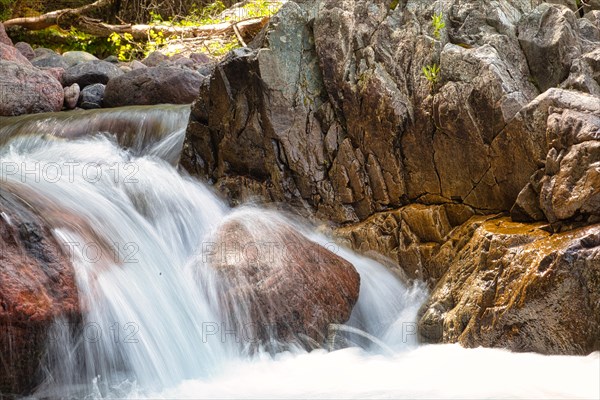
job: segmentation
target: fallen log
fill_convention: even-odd
[[[150,31],[159,32],[165,37],[177,36],[182,38],[211,36],[221,34],[239,35],[245,39],[251,38],[268,23],[270,17],[251,18],[239,21],[229,21],[217,24],[194,26],[175,26],[171,25],[127,24],[114,25],[106,23],[99,19],[89,16],[89,14],[96,14],[101,10],[107,7],[112,7],[113,0],[100,0],[80,8],[56,10],[36,17],[15,18],[4,22],[5,28],[20,27],[30,30],[39,30],[55,26],[65,30],[75,28],[79,31],[99,37],[108,37],[115,32],[121,34],[129,33],[137,40],[147,40],[150,35]]]

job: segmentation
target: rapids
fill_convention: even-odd
[[[32,396],[36,398],[386,398],[600,398],[600,354],[578,357],[516,354],[496,349],[464,349],[455,345],[418,345],[416,337],[416,316],[428,293],[422,283],[405,284],[380,264],[337,245],[310,226],[271,211],[248,205],[232,210],[206,186],[175,168],[181,151],[189,107],[158,106],[0,119],[0,181],[8,190],[28,201],[53,226],[53,233],[72,258],[84,313],[84,330],[75,330],[64,321],[57,321],[49,339],[43,369],[46,378]],[[310,352],[293,345],[281,353],[243,351],[231,337],[220,331],[218,312],[213,304],[220,293],[205,289],[211,281],[198,282],[195,268],[211,269],[203,262],[202,245],[225,219],[238,215],[250,218],[266,215],[287,223],[313,241],[325,245],[353,264],[361,276],[361,295],[346,326],[341,326],[328,344]]]

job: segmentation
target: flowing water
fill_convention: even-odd
[[[402,397],[447,398],[598,398],[600,394],[600,357],[598,353],[586,357],[546,356],[487,349],[464,349],[455,345],[418,346],[415,333],[417,311],[428,295],[422,284],[404,284],[379,263],[334,245],[335,252],[353,264],[361,276],[360,297],[346,326],[340,326],[324,347],[309,352],[293,344],[280,353],[244,350],[220,324],[219,291],[211,290],[210,267],[203,258],[203,245],[224,221],[232,218],[267,219],[291,226],[309,239],[332,248],[330,241],[307,226],[270,211],[248,206],[231,210],[201,183],[182,174],[174,167],[181,151],[189,107],[138,107],[132,108],[0,120],[1,183],[27,201],[52,225],[54,235],[72,257],[84,315],[83,329],[75,328],[65,321],[57,321],[48,342],[48,356],[44,362],[45,380],[33,397],[112,398],[394,398]]]

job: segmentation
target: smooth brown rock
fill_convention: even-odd
[[[309,240],[275,214],[252,212],[241,212],[227,220],[216,232],[214,244],[207,256],[208,264],[215,269],[220,285],[218,291],[224,299],[220,306],[224,316],[228,318],[234,329],[249,340],[258,340],[265,344],[271,339],[286,343],[294,339],[302,339],[302,335],[306,335],[321,343],[325,340],[329,323],[346,323],[358,298],[360,277],[351,264],[323,247]]]

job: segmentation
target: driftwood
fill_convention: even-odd
[[[242,44],[245,37],[252,37],[268,23],[270,17],[252,18],[240,21],[230,21],[217,24],[197,26],[180,26],[162,25],[132,24],[111,25],[89,15],[96,14],[106,8],[112,7],[114,0],[99,0],[91,4],[78,8],[64,9],[50,12],[36,17],[16,18],[3,22],[5,28],[18,26],[30,30],[40,30],[54,26],[58,26],[62,29],[68,30],[73,27],[82,32],[99,37],[108,37],[114,32],[121,34],[129,33],[137,40],[143,40],[148,39],[150,31],[161,32],[166,37],[178,36],[182,38],[189,37],[195,37],[210,36],[222,34],[235,34]]]

